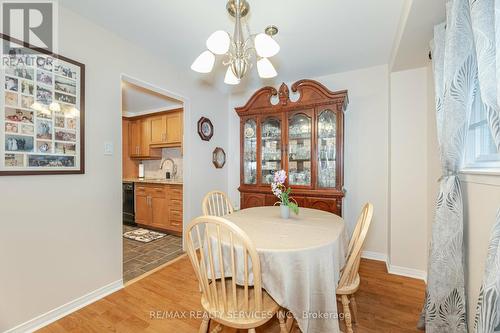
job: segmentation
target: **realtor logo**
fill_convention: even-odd
[[[22,2],[24,1],[8,2],[6,1],[2,3],[2,28],[3,33],[11,37],[28,43],[34,46],[51,52],[55,52],[55,38],[54,38],[56,14],[55,8],[56,4],[50,1]],[[20,47],[17,44],[11,43],[10,47]],[[4,47],[8,47],[9,43],[4,43]]]

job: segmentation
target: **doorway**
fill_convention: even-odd
[[[182,247],[183,217],[183,200],[184,186],[183,182],[184,140],[183,126],[184,116],[184,105],[183,101],[154,86],[130,77],[123,75],[121,81],[122,117],[122,177],[123,205],[123,283],[131,283],[155,271],[184,254]]]

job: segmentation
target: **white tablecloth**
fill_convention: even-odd
[[[263,287],[273,298],[277,303],[291,311],[304,333],[331,333],[340,332],[337,315],[336,287],[340,278],[340,271],[345,263],[345,255],[348,239],[343,219],[337,215],[313,209],[301,208],[298,216],[292,214],[289,220],[280,219],[280,207],[257,207],[239,211],[224,217],[240,227],[250,238],[254,243],[259,254],[261,266]]]

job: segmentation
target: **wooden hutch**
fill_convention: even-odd
[[[240,118],[240,188],[242,209],[258,206],[274,205],[278,199],[272,194],[270,185],[275,170],[285,169],[288,176],[286,185],[292,187],[292,196],[301,207],[314,208],[342,215],[343,181],[344,122],[344,112],[348,103],[347,91],[332,92],[320,83],[312,80],[299,80],[291,86],[292,98],[298,94],[296,102],[291,100],[288,86],[283,82],[278,92],[274,87],[265,87],[255,92],[246,105],[235,109]]]

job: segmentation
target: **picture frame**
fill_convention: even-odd
[[[214,133],[214,128],[212,123],[209,119],[205,117],[201,117],[198,122],[197,125],[198,133],[201,139],[205,141],[210,141]]]
[[[219,169],[219,168],[223,168],[226,162],[226,154],[223,148],[218,147],[217,146],[213,152],[212,161],[215,167]]]
[[[85,65],[79,62],[34,46],[4,34],[0,34],[2,63],[0,72],[0,176],[32,175],[85,174]]]

